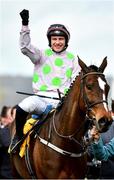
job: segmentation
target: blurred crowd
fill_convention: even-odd
[[[3,106],[1,110],[0,121],[0,179],[11,179],[13,178],[11,168],[10,156],[8,152],[8,150],[10,143],[10,126],[14,119],[15,115],[15,108],[14,108],[7,106]]]

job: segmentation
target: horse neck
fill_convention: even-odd
[[[76,130],[76,125],[78,129],[78,126],[80,126],[80,119],[84,118],[83,117],[80,111],[79,104],[81,90],[80,89],[80,85],[81,79],[80,81],[80,76],[78,76],[75,81],[71,87],[67,96],[65,97],[62,108],[59,115],[60,128],[61,126],[63,131],[63,129],[69,133],[73,132],[73,130]]]

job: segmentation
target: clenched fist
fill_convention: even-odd
[[[24,25],[28,25],[29,19],[29,11],[25,9],[24,10],[20,12],[20,15],[22,19],[22,24]]]

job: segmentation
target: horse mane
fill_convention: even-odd
[[[69,94],[70,91],[77,79],[80,75],[80,72],[79,75],[78,74],[70,85],[64,97],[62,98],[63,102],[63,104],[65,100]]]

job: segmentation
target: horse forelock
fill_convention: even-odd
[[[88,68],[91,72],[92,70],[96,72],[99,72],[99,68],[98,67],[94,65],[90,65]]]
[[[98,67],[94,65],[91,65],[88,67],[90,71],[96,72],[100,72]],[[105,78],[105,75],[104,77],[102,73],[101,78],[106,84],[107,82]]]

